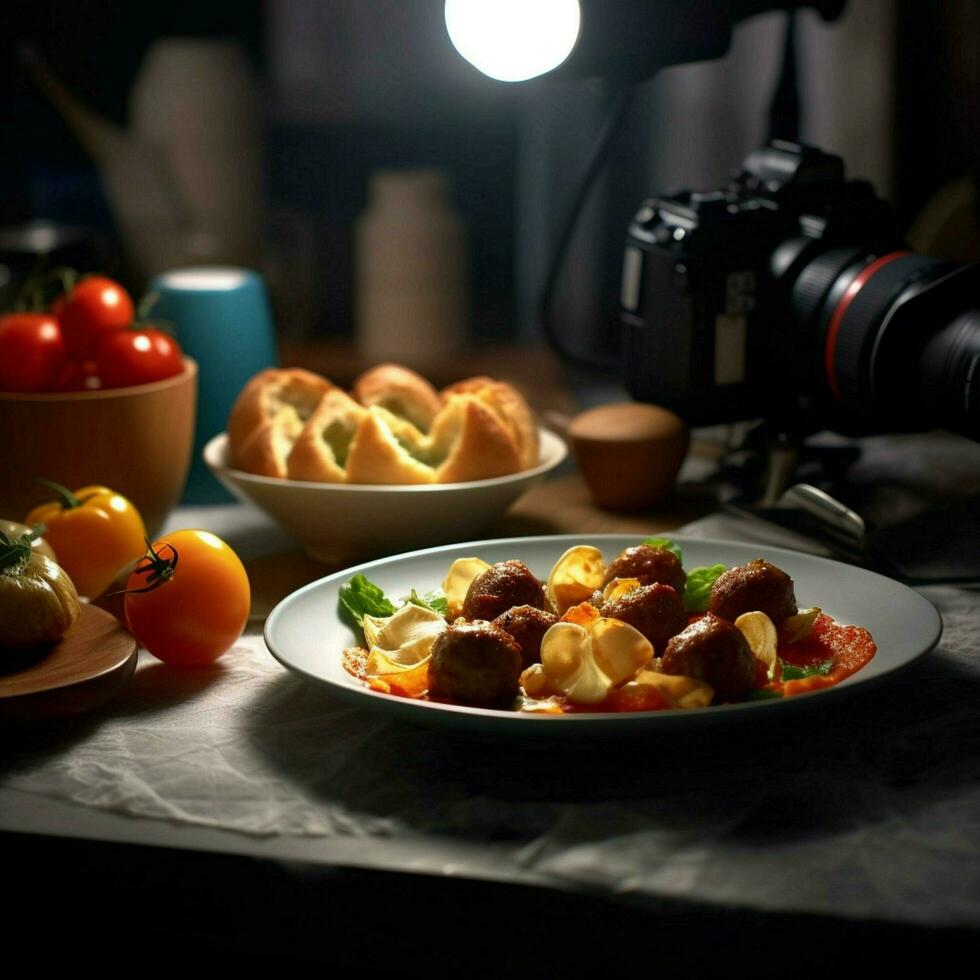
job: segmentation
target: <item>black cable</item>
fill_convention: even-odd
[[[788,10],[783,50],[783,60],[780,74],[771,100],[769,112],[769,141],[778,139],[799,143],[801,122],[801,99],[796,54],[796,11]]]
[[[605,128],[600,136],[563,224],[556,248],[552,257],[542,294],[539,310],[539,320],[546,341],[563,359],[574,366],[590,369],[614,372],[618,370],[618,362],[613,358],[601,358],[578,354],[565,347],[554,322],[552,306],[556,284],[584,204],[596,178],[606,163],[616,135],[620,130],[632,103],[634,91],[632,86],[621,88],[606,122]]]

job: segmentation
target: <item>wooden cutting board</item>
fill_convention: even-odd
[[[46,649],[28,654],[8,654],[0,651],[0,720],[25,721],[72,715],[94,708],[108,700],[134,673],[138,657],[138,643],[116,618],[104,610],[84,603],[78,618],[62,639]]]

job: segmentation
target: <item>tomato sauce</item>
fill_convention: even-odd
[[[830,661],[829,672],[786,681],[772,685],[772,689],[788,696],[823,689],[834,685],[861,669],[874,657],[877,648],[869,631],[862,627],[840,625],[824,614],[820,614],[814,624],[809,635],[804,639],[793,644],[780,645],[777,651],[779,658],[785,663],[800,667],[812,667]]]
[[[671,707],[670,702],[656,689],[647,685],[638,685],[638,690],[623,688],[612,690],[608,696],[596,704],[584,705],[574,704],[564,697],[555,697],[550,699],[557,704],[562,713],[574,714],[647,712],[667,709]]]

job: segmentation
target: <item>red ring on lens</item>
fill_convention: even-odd
[[[845,313],[862,288],[876,273],[896,259],[912,254],[908,249],[889,253],[876,259],[859,272],[839,300],[829,321],[825,344],[825,372],[830,387],[836,399],[840,402],[841,396],[837,384],[835,358],[837,338]]]

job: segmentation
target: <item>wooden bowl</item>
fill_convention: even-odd
[[[137,665],[139,648],[135,639],[115,617],[101,608],[83,602],[78,618],[61,640],[54,644],[31,652],[5,653],[0,659],[0,722],[26,722],[69,716],[96,708],[113,696],[132,676]]]
[[[638,510],[655,506],[671,492],[689,445],[689,429],[679,417],[665,408],[644,403],[624,403],[600,406],[582,413],[572,420],[567,431],[583,477],[597,505],[610,510]]]
[[[185,357],[183,373],[172,378],[133,387],[81,392],[49,393],[0,393],[0,430],[3,434],[3,451],[0,455],[0,517],[21,521],[33,506],[51,494],[35,482],[36,476],[51,479],[73,490],[91,484],[105,485],[127,497],[139,510],[152,537],[183,493],[192,452],[197,390],[197,364]]]

